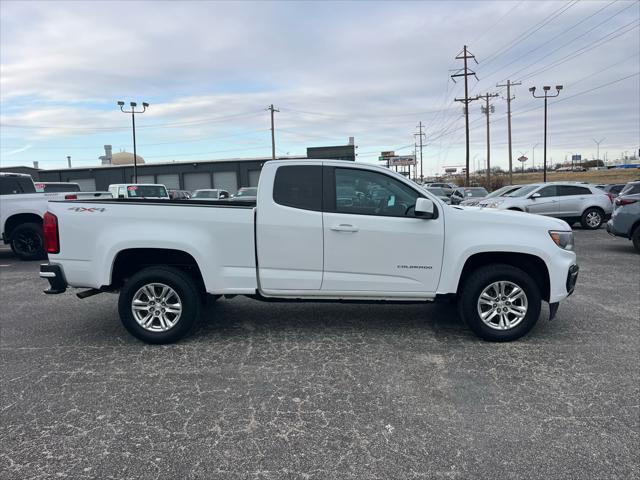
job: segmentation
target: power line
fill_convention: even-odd
[[[508,51],[541,29],[553,20],[571,8],[578,3],[578,0],[574,0],[562,6],[550,14],[537,24],[531,27],[524,32],[505,44],[499,49],[484,60],[483,67],[495,60],[500,55]]]
[[[539,50],[545,46],[553,42],[558,38],[566,34],[570,31],[599,13],[618,1],[619,0],[614,0],[585,18],[576,23],[572,26],[556,35],[538,46],[521,55],[499,68],[495,69],[482,77],[486,78],[489,77],[511,65],[522,58],[526,58],[533,53]],[[563,48],[567,45],[571,43],[594,30],[634,4],[631,4],[594,26],[584,33],[557,48],[551,52],[535,61],[537,62],[557,51]],[[513,75],[509,75],[511,78]]]
[[[621,36],[638,27],[639,23],[639,19],[636,19],[589,44],[553,62],[546,66],[532,72],[520,78],[522,81],[556,67],[581,55]],[[530,65],[511,75],[512,76],[530,67]],[[635,23],[635,27],[631,25]]]
[[[152,124],[143,125],[137,128],[146,128],[165,127],[170,128],[184,126],[191,126],[200,124],[215,123],[228,120],[234,118],[257,115],[261,112],[246,112],[222,117],[214,117],[207,119],[203,119],[195,121]],[[31,125],[20,125],[0,123],[0,127],[5,127],[27,129],[58,129],[84,131],[103,131],[128,130],[128,127],[87,127],[65,126],[55,125],[57,126]]]

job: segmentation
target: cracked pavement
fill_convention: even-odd
[[[0,376],[0,477],[4,479],[94,478],[107,479],[412,479],[523,478],[528,479],[605,478],[640,478],[638,449],[640,445],[640,258],[627,240],[609,237],[604,231],[575,231],[580,272],[576,293],[561,304],[556,320],[548,322],[546,305],[535,329],[521,341],[496,345],[478,340],[457,319],[455,309],[448,305],[266,304],[239,297],[212,304],[197,330],[178,345],[146,346],[126,333],[117,316],[117,296],[107,293],[79,301],[71,290],[62,295],[46,296],[40,293],[47,283],[37,277],[38,262],[19,262],[5,246],[0,251]]]

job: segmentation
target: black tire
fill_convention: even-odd
[[[163,344],[175,342],[187,335],[201,314],[204,301],[204,297],[194,279],[184,272],[176,268],[167,266],[155,266],[143,269],[134,275],[125,283],[120,292],[118,305],[120,317],[125,328],[138,339],[151,344]],[[133,312],[132,304],[134,297],[144,286],[153,283],[161,284],[169,287],[176,293],[182,309],[177,322],[165,331],[151,331],[150,328],[160,328],[160,316],[157,321],[152,319],[148,329],[143,327],[136,319]],[[159,307],[157,302],[155,306],[150,308]]]
[[[604,221],[604,212],[599,208],[595,207],[591,207],[584,211],[580,219],[581,226],[585,229],[596,230],[600,228]],[[597,223],[592,222],[591,218],[597,218]]]
[[[640,253],[640,226],[639,226],[637,227],[636,227],[632,235],[631,239],[633,243],[633,245],[637,252]]]
[[[458,308],[461,317],[473,332],[482,339],[490,341],[502,342],[515,340],[527,334],[537,322],[541,307],[541,296],[539,288],[535,280],[522,270],[510,265],[498,264],[481,267],[470,274],[463,283],[458,299]],[[500,330],[488,326],[480,317],[478,310],[479,297],[485,289],[495,282],[501,281],[510,282],[521,288],[526,296],[528,306],[524,318],[511,328]]]
[[[10,243],[12,251],[22,260],[39,260],[47,257],[44,248],[44,243],[42,230],[42,226],[36,223],[24,223],[14,228],[10,237]]]

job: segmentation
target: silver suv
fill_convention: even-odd
[[[554,182],[552,183],[541,183],[528,185],[502,197],[487,199],[480,202],[477,206],[485,207],[521,211],[560,218],[571,224],[579,221],[584,228],[596,230],[611,216],[613,208],[611,199],[601,190],[591,185],[567,182]]]

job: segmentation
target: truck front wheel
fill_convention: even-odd
[[[464,282],[459,297],[459,311],[462,318],[472,331],[482,339],[490,341],[510,341],[520,338],[531,330],[538,319],[541,307],[541,296],[539,288],[535,281],[524,271],[511,265],[497,264],[482,267],[472,272]]]
[[[22,260],[38,260],[46,257],[44,246],[42,230],[42,226],[36,223],[24,223],[14,228],[10,236],[10,245],[13,252]]]
[[[172,343],[182,338],[190,331],[200,314],[203,302],[203,297],[195,281],[187,274],[181,270],[167,266],[147,267],[135,274],[125,283],[120,292],[119,301],[119,313],[124,327],[137,338],[147,343],[156,344]]]

